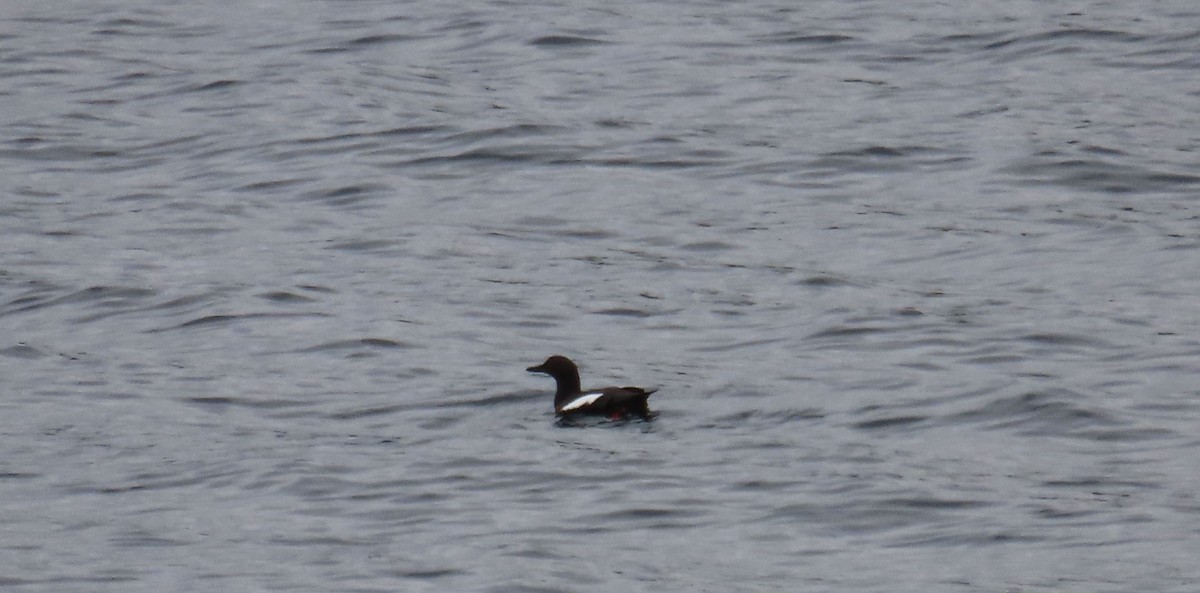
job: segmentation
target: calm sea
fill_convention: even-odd
[[[1066,592],[1197,592],[1200,577],[1200,7],[1193,1],[952,3],[912,0],[729,2],[61,1],[12,0],[0,7],[0,589],[19,593],[213,591],[350,592]],[[554,353],[579,361],[586,386],[653,386],[657,421],[560,427],[551,413],[552,382],[523,371]]]

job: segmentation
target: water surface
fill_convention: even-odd
[[[0,11],[0,385],[0,584],[8,591],[902,591],[1195,591],[1200,417],[1200,236],[1197,86],[1200,13],[1192,3],[958,6],[927,2],[573,3],[253,2],[222,6],[119,1],[13,4]],[[558,352],[581,362],[585,385],[656,386],[657,421],[568,428],[553,422],[549,382],[522,370]]]

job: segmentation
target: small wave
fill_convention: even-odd
[[[529,43],[537,47],[581,47],[601,45],[609,43],[599,39],[569,35],[547,35],[535,39]]]

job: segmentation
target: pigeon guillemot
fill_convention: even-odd
[[[648,397],[657,390],[635,387],[608,387],[597,389],[581,390],[577,366],[569,359],[563,356],[556,355],[550,357],[540,365],[527,368],[529,372],[547,374],[555,379],[557,386],[554,403],[556,414],[560,416],[583,415],[606,415],[613,419],[622,419],[631,415],[646,419],[652,418],[653,414],[648,407]]]

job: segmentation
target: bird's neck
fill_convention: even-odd
[[[572,377],[556,377],[556,392],[555,401],[556,405],[562,405],[566,400],[579,394],[581,390],[579,376]]]

